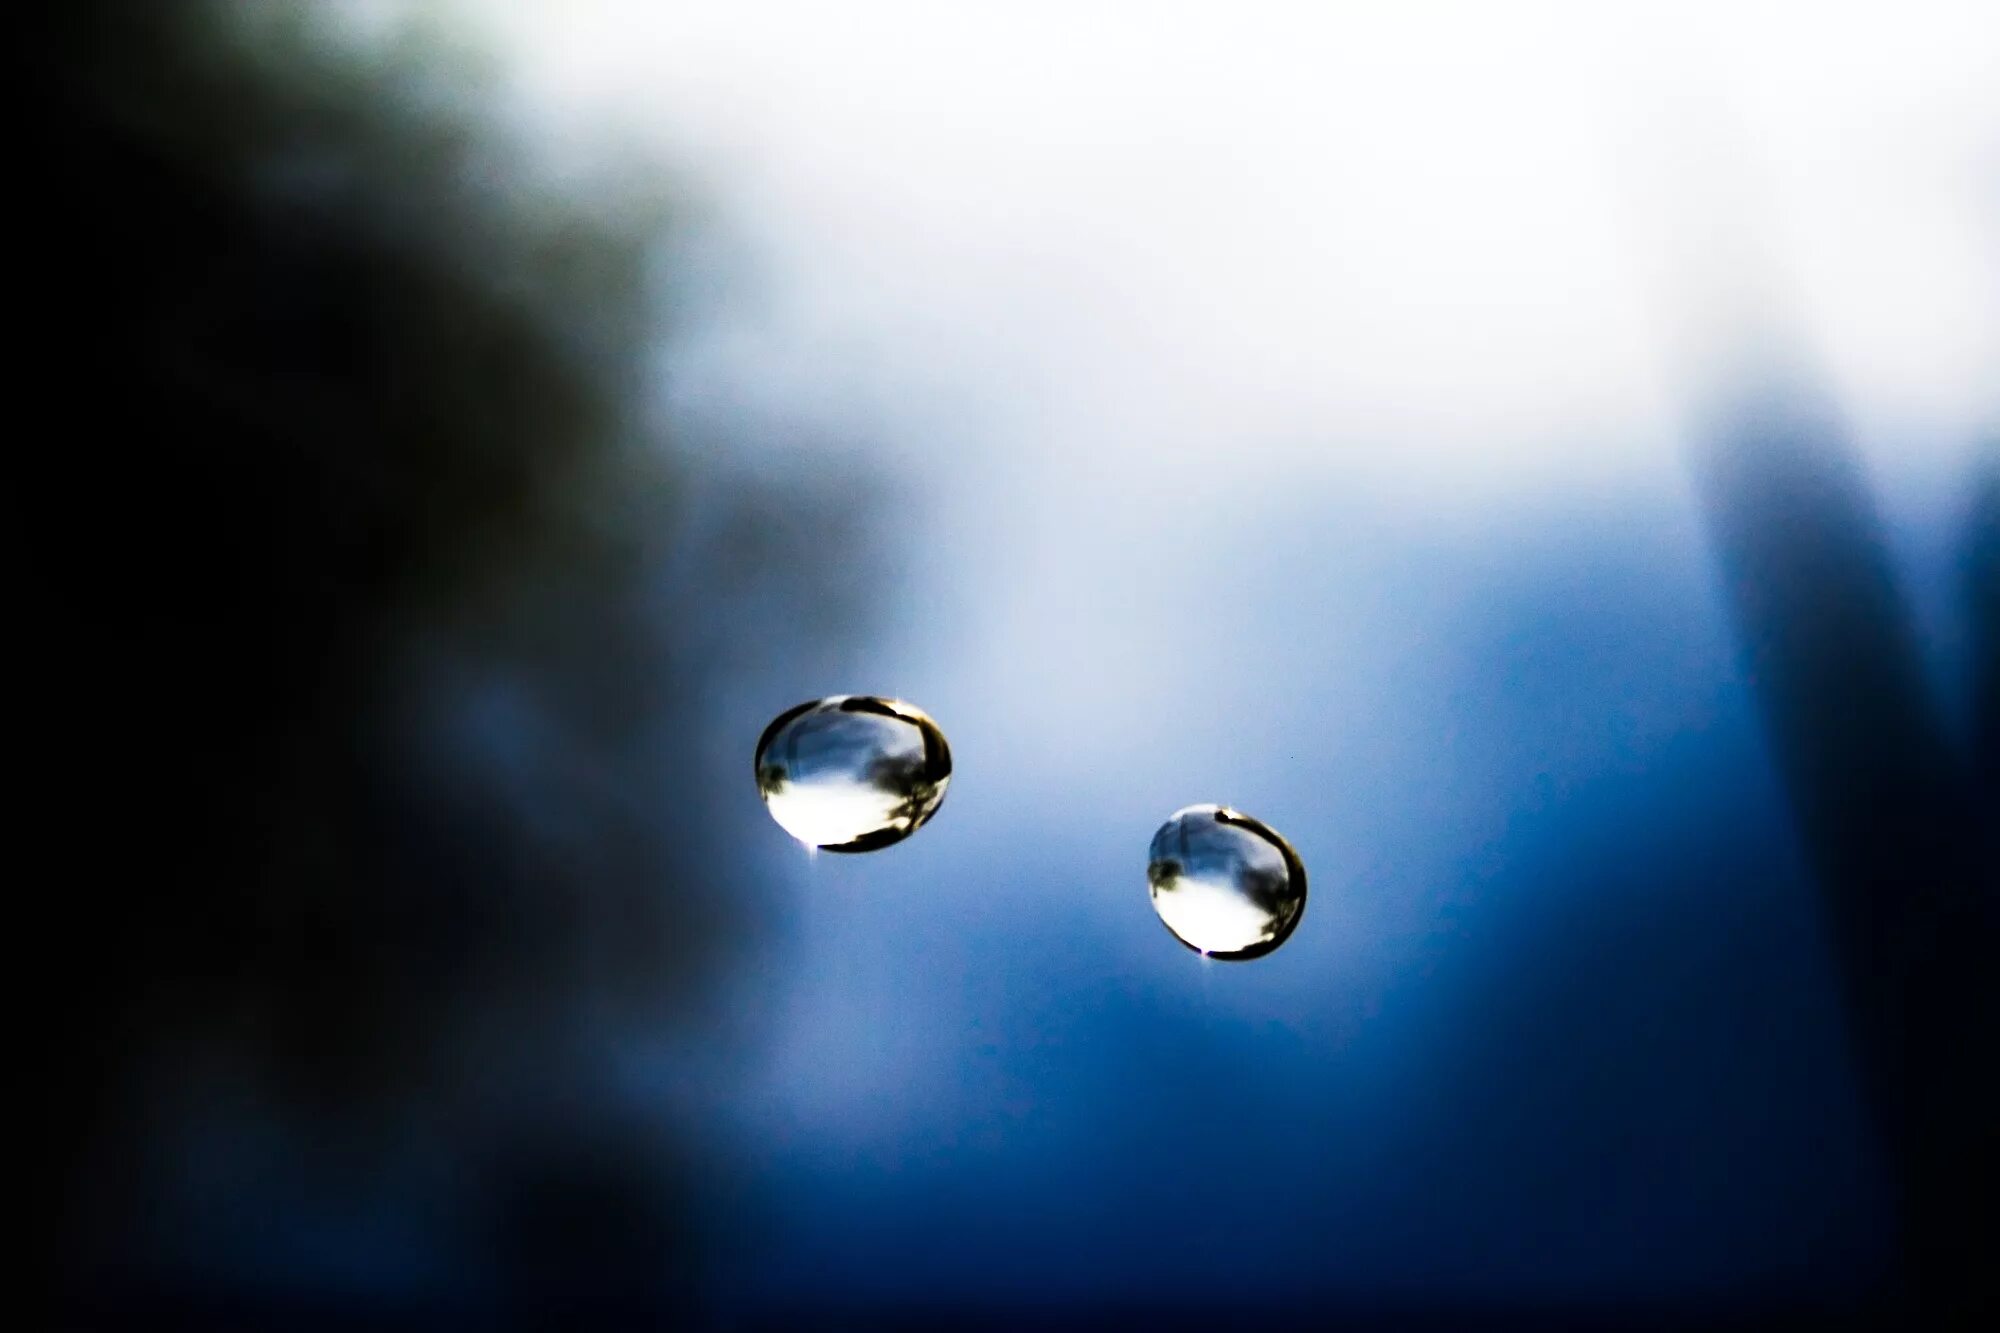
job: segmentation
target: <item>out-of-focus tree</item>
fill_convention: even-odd
[[[699,1168],[671,1117],[615,1095],[615,1048],[633,1032],[726,1040],[727,1016],[708,997],[758,940],[759,866],[741,853],[747,773],[706,771],[704,711],[746,623],[787,618],[822,646],[852,604],[866,565],[852,500],[733,476],[714,447],[698,462],[646,405],[661,350],[656,276],[682,198],[645,163],[550,185],[491,122],[491,73],[440,30],[413,24],[354,45],[333,41],[317,7],[78,3],[53,16],[33,50],[31,133],[56,169],[33,201],[38,288],[25,320],[58,372],[35,383],[54,471],[35,503],[59,523],[39,565],[57,615],[43,640],[66,732],[34,775],[52,814],[29,833],[60,880],[37,887],[36,939],[52,951],[48,1287],[72,1317],[98,1323],[264,1300],[278,1313],[669,1311],[684,1293],[694,1254],[682,1200]]]

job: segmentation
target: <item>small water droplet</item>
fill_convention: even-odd
[[[950,752],[942,731],[925,712],[903,701],[863,695],[840,695],[803,703],[776,717],[760,737],[754,757],[758,788],[774,821],[809,848],[838,852],[868,852],[900,842],[932,817],[943,801],[951,770]]]
[[[1209,958],[1245,961],[1268,954],[1285,942],[1303,915],[1307,893],[1305,869],[1293,849],[1278,833],[1260,821],[1223,806],[1202,803],[1176,811],[1154,835],[1149,852],[1148,878],[1152,904],[1165,925],[1183,944]]]

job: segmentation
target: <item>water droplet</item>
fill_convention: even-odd
[[[1149,852],[1148,878],[1152,903],[1164,924],[1186,946],[1208,957],[1232,960],[1253,959],[1272,952],[1288,938],[1303,914],[1307,893],[1305,869],[1291,846],[1268,825],[1226,807],[1204,803],[1176,811],[1153,837]]]
[[[806,847],[838,852],[865,852],[889,846],[909,836],[936,812],[943,800],[951,771],[950,752],[942,731],[928,715],[906,702],[864,695],[842,695],[803,703],[774,718],[758,742],[754,759],[758,788],[773,819]]]

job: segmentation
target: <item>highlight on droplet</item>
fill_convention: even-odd
[[[779,826],[807,847],[834,852],[867,852],[899,843],[928,821],[942,804],[951,772],[951,754],[942,730],[923,710],[901,700],[868,695],[836,695],[799,704],[776,717],[760,736],[755,753],[756,782],[767,809]]]
[[[1308,892],[1303,864],[1286,839],[1261,821],[1219,804],[1198,804],[1176,811],[1157,831],[1150,844],[1147,876],[1152,906],[1171,933],[1187,947],[1209,958],[1246,961],[1269,954],[1287,940],[1302,917]]]

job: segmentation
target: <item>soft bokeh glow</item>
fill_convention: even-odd
[[[804,414],[866,403],[921,436],[988,436],[1030,456],[1166,462],[1267,457],[1307,471],[1384,473],[1416,485],[1571,484],[1671,441],[1670,400],[1744,301],[1773,307],[1832,369],[1853,412],[1964,428],[1994,414],[2000,94],[1990,68],[2000,22],[1980,3],[1880,8],[1793,3],[1619,5],[657,5],[604,1],[473,6],[516,61],[526,121],[558,161],[614,120],[705,167],[766,268],[756,300],[734,309],[675,392],[714,403],[776,378]]]

